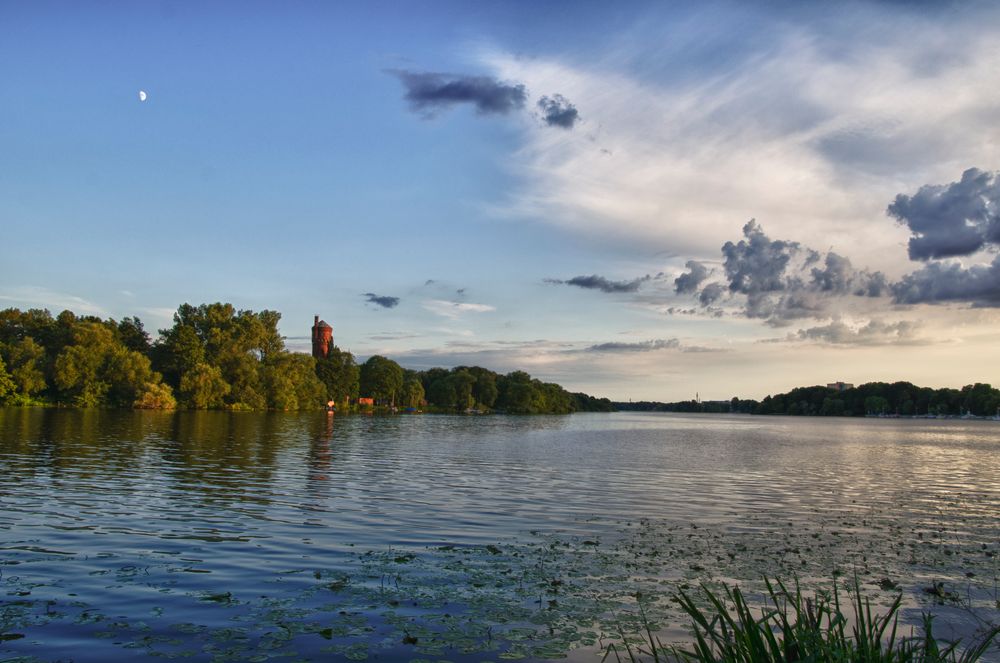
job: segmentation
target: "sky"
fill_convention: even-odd
[[[138,315],[155,336],[181,303],[230,302],[239,309],[278,310],[289,349],[306,352],[314,314],[333,325],[335,344],[362,359],[381,353],[412,369],[475,364],[501,372],[520,369],[571,389],[618,400],[751,399],[814,383],[906,380],[936,387],[1000,381],[1000,7],[994,3],[592,2],[129,2],[0,2],[0,307],[43,308],[116,318]]]

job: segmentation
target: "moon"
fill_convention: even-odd
[[[147,100],[147,94],[144,90],[140,90],[138,93],[138,97],[141,102],[143,102]]]

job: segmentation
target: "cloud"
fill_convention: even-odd
[[[427,117],[433,117],[439,112],[460,104],[472,104],[479,115],[504,114],[523,108],[527,95],[525,86],[520,84],[507,84],[487,76],[474,76],[398,70],[388,72],[400,80],[406,89],[405,98],[409,103],[411,110]]]
[[[985,3],[967,4],[946,17],[917,8],[905,11],[882,3],[854,3],[847,9],[814,5],[794,16],[749,5],[733,13],[697,12],[686,22],[659,22],[661,55],[687,64],[655,75],[639,65],[647,55],[623,40],[584,61],[558,57],[533,58],[520,53],[485,51],[482,59],[498,76],[520,81],[534,90],[557,90],[571,100],[586,100],[586,120],[591,134],[548,131],[524,123],[524,145],[509,161],[521,184],[496,213],[556,225],[599,245],[672,251],[689,257],[706,258],[730,237],[731,220],[757,215],[776,236],[816,247],[833,243],[856,263],[896,276],[906,271],[906,257],[895,249],[910,234],[900,225],[873,234],[872,227],[896,193],[953,172],[956,163],[991,163],[996,160],[995,132],[1000,103],[995,84],[1000,57],[995,31],[998,9]],[[761,30],[740,30],[739,22],[749,15]],[[691,51],[714,57],[693,57]]]
[[[546,278],[545,283],[570,285],[586,289],[593,289],[608,293],[629,293],[636,292],[643,283],[652,279],[651,274],[628,281],[614,281],[595,274],[587,276],[577,276],[567,280]]]
[[[693,260],[688,260],[685,266],[688,272],[683,273],[674,280],[676,294],[682,294],[697,292],[698,286],[709,276],[709,270],[700,262]]]
[[[386,331],[370,335],[368,338],[375,341],[384,341],[403,340],[420,338],[424,335],[416,333],[399,331]]]
[[[682,344],[676,337],[668,339],[656,339],[639,342],[609,342],[593,345],[583,348],[581,352],[606,354],[611,353],[621,353],[628,354],[666,350],[673,350],[687,353],[692,352],[717,352],[723,350],[699,346],[690,346]],[[567,352],[577,352],[580,350],[567,350]]]
[[[703,288],[699,296],[699,301],[702,306],[708,307],[722,297],[726,291],[726,289],[724,285],[720,283],[710,283]]]
[[[849,259],[834,252],[822,253],[794,241],[771,239],[756,221],[752,219],[743,228],[743,239],[736,242],[728,241],[721,247],[723,262],[723,280],[712,279],[709,270],[701,263],[693,260],[685,263],[688,270],[674,281],[676,293],[696,296],[705,313],[721,316],[722,310],[717,307],[721,301],[738,306],[737,313],[748,318],[762,319],[772,326],[783,326],[793,320],[807,318],[829,318],[837,314],[850,298],[877,298],[889,293],[889,284],[884,274],[855,268]]]
[[[912,196],[898,194],[886,211],[912,232],[908,246],[909,257],[914,260],[928,261],[925,266],[904,276],[891,286],[893,301],[899,304],[910,304],[962,302],[982,307],[1000,307],[1000,256],[995,257],[991,263],[945,262],[931,259],[956,257],[969,259],[982,250],[996,251],[1000,244],[1000,174],[971,167],[963,172],[960,180],[946,185],[924,185]]]
[[[801,247],[798,243],[779,240],[772,241],[753,218],[743,228],[744,239],[736,243],[728,241],[721,248],[724,259],[724,267],[731,291],[746,294],[752,298],[760,294],[785,290],[790,284],[786,278],[786,271],[792,257],[800,253]],[[752,311],[750,317],[756,317]]]
[[[669,339],[658,339],[641,342],[609,342],[590,346],[584,349],[588,352],[643,352],[666,349],[678,349],[682,346],[677,338]]]
[[[906,276],[891,286],[894,302],[902,304],[965,302],[984,307],[1000,307],[1000,256],[996,256],[990,265],[978,264],[966,267],[957,262],[931,262],[920,269]]]
[[[27,308],[45,308],[57,314],[63,310],[70,310],[76,314],[93,315],[100,317],[108,317],[109,313],[105,308],[91,301],[75,295],[55,291],[39,286],[17,286],[0,291],[0,302],[7,302]]]
[[[399,304],[400,300],[398,297],[388,296],[380,296],[370,292],[365,294],[362,296],[366,297],[368,302],[384,308],[394,308]]]
[[[886,211],[913,232],[908,245],[910,259],[923,260],[971,255],[981,249],[988,243],[1000,243],[1000,179],[997,174],[970,168],[963,173],[960,181],[944,185],[924,185],[912,196],[898,194]]]
[[[538,101],[537,106],[543,113],[542,119],[547,125],[571,130],[579,119],[579,114],[577,108],[560,94],[556,94],[551,97],[544,96]]]
[[[915,343],[914,333],[919,327],[918,323],[907,321],[889,323],[873,320],[862,326],[852,326],[842,321],[836,320],[827,325],[803,329],[788,336],[786,340],[805,341],[814,341],[831,345],[858,346],[886,345],[904,343]]]
[[[822,292],[836,294],[851,294],[859,296],[877,297],[888,293],[888,285],[886,277],[881,272],[871,273],[866,270],[856,270],[849,259],[830,251],[824,258],[824,268],[811,268],[812,283]]]
[[[832,298],[847,295],[878,297],[887,291],[884,274],[855,269],[847,258],[832,252],[825,255],[793,241],[771,240],[755,220],[751,220],[743,228],[744,239],[737,242],[726,241],[721,250],[724,258],[723,265],[729,292],[745,296],[743,312],[747,317],[765,319],[770,324],[779,326],[793,319],[828,316]],[[711,284],[702,290],[699,301],[706,306],[719,298],[721,291]],[[824,267],[811,267],[821,262]]]
[[[460,317],[463,313],[480,313],[491,312],[496,310],[494,306],[483,304],[442,300],[428,300],[423,303],[423,307],[427,310],[438,315],[453,319]]]

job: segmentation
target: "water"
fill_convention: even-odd
[[[850,587],[854,576],[881,606],[902,590],[905,621],[917,625],[922,610],[934,611],[939,635],[967,638],[1000,619],[997,590],[1000,541],[1000,427],[995,422],[820,419],[623,413],[558,417],[335,417],[322,413],[122,412],[0,409],[0,659],[103,661],[116,659],[281,660],[541,659],[564,654],[587,661],[636,616],[638,591],[665,641],[686,639],[686,621],[669,599],[678,589],[725,581],[759,589],[762,575],[797,578],[808,588]]]

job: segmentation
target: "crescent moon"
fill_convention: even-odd
[[[142,103],[143,102],[147,100],[147,93],[141,89],[138,94],[139,99]]]

